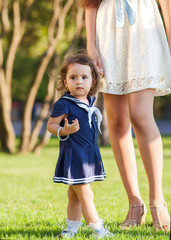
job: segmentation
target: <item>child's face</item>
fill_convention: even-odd
[[[92,78],[91,69],[88,65],[84,65],[76,63],[73,63],[69,68],[67,72],[65,81],[64,82],[66,86],[69,90],[71,95],[75,97],[80,100],[87,98],[87,96],[92,86]]]

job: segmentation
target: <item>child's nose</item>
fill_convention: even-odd
[[[79,77],[77,80],[77,84],[80,84],[82,81],[82,77]]]

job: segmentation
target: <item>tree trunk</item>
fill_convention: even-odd
[[[58,15],[58,10],[57,12],[55,8],[54,10],[54,14],[57,14],[56,21],[58,21],[58,27],[56,35],[52,38],[52,35],[50,36],[49,41],[49,45],[46,52],[43,57],[38,69],[35,79],[32,84],[29,92],[24,111],[22,133],[20,147],[20,152],[27,152],[28,150],[29,142],[31,135],[31,119],[32,111],[37,92],[41,82],[46,69],[50,60],[54,53],[56,45],[62,36],[64,30],[65,22],[65,18],[72,5],[74,1],[75,0],[68,0],[65,5],[61,10],[60,15]],[[58,8],[59,6],[60,1],[56,1],[56,4],[58,4]],[[52,27],[55,28],[55,24],[53,22]],[[56,5],[54,4],[54,9]],[[51,31],[51,33],[53,32],[55,31]],[[53,14],[52,19],[54,16]],[[50,27],[49,30],[50,32]]]
[[[0,109],[1,127],[1,139],[3,150],[4,150],[10,153],[14,153],[15,149],[15,134],[11,119],[11,99],[7,84],[5,82],[5,78],[3,70],[1,68],[0,73],[0,102],[1,104]]]
[[[4,151],[9,152],[9,149],[6,143],[7,135],[7,134],[4,123],[3,118],[2,112],[2,108],[0,105],[0,139],[2,148]]]
[[[51,136],[51,133],[46,130],[45,133],[44,133],[42,138],[38,144],[34,149],[35,154],[36,153],[39,153],[41,148],[46,144],[47,144]]]
[[[33,130],[32,133],[29,144],[29,151],[33,151],[35,147],[36,143],[38,137],[43,124],[44,120],[47,116],[49,111],[50,103],[51,99],[52,100],[54,93],[54,86],[55,82],[54,79],[50,79],[49,81],[48,88],[47,96],[46,96],[44,105],[43,106],[40,116],[40,117],[37,121]]]
[[[5,0],[0,3],[0,9],[2,16],[2,23],[0,37],[0,119],[1,117],[0,124],[1,124],[0,131],[1,129],[0,135],[1,143],[3,150],[11,153],[15,153],[15,134],[12,122],[11,115],[11,107],[12,103],[11,90],[11,83],[13,71],[14,62],[16,54],[17,49],[22,38],[24,34],[24,30],[26,25],[26,19],[30,8],[34,1],[35,0],[27,0],[26,5],[26,11],[24,15],[24,21],[21,21],[20,10],[20,6],[19,1],[15,0],[13,2],[13,28],[12,39],[9,46],[9,50],[6,58],[6,62],[4,64],[3,43],[4,34],[8,32],[10,28],[9,24],[8,13],[8,2],[9,1]],[[5,65],[5,68],[2,67]]]

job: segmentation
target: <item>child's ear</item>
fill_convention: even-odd
[[[65,78],[64,83],[64,84],[67,88],[67,80]]]

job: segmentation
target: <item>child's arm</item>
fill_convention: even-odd
[[[159,0],[159,3],[161,7],[162,11],[165,24],[167,36],[168,41],[170,49],[170,53],[171,51],[171,0]]]
[[[58,130],[61,126],[60,127],[60,122],[61,122],[63,118],[65,122],[64,124],[64,127],[60,130],[59,135],[60,136],[64,136],[77,132],[79,129],[79,123],[77,119],[73,120],[73,123],[71,124],[68,123],[67,116],[65,113],[64,115],[62,115],[58,117],[50,117],[47,124],[47,130],[52,133],[52,134],[57,135]]]

